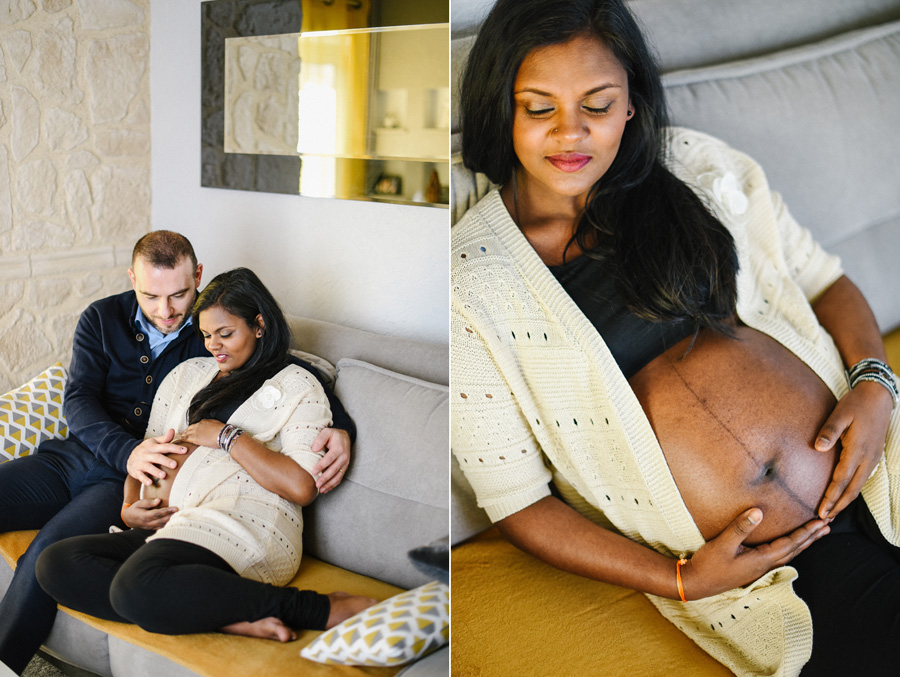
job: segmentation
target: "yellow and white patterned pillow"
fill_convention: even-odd
[[[65,440],[68,436],[68,429],[62,409],[63,395],[67,377],[67,372],[61,362],[57,362],[27,383],[12,391],[0,396],[0,463],[31,454],[43,440],[55,438]]]
[[[450,595],[448,586],[438,582],[433,582],[388,599],[354,616],[324,633],[301,651],[301,656],[320,663],[368,666],[398,666],[422,657],[447,643],[449,639]]]

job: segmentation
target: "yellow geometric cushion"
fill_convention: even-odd
[[[447,643],[449,639],[449,587],[439,582],[433,582],[397,595],[354,616],[324,633],[301,651],[301,656],[320,663],[365,666],[398,666],[424,656]]]
[[[41,442],[47,439],[67,439],[68,429],[62,409],[64,387],[67,379],[67,372],[61,362],[57,362],[27,383],[12,391],[0,396],[0,463],[31,454]]]

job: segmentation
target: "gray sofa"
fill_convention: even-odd
[[[448,371],[448,346],[386,336],[305,318],[289,317],[297,347],[336,366],[334,389],[358,427],[350,469],[339,489],[319,498],[305,511],[304,554],[345,569],[404,588],[414,588],[432,579],[410,563],[407,551],[448,536],[447,395]],[[173,677],[196,674],[176,662],[94,628],[60,610],[44,652],[91,674],[128,677],[147,675]],[[448,675],[450,653],[446,647],[403,669],[406,675]],[[0,595],[8,587],[13,571],[0,560]],[[303,674],[304,661],[295,653],[297,674]]]
[[[810,229],[821,244],[841,256],[846,273],[861,288],[874,309],[895,369],[900,369],[900,265],[900,38],[900,0],[629,0],[660,58],[673,124],[700,130],[722,139],[757,160],[799,223]],[[566,672],[596,674],[669,674],[720,675],[727,671],[675,631],[642,595],[565,574],[534,563],[502,540],[479,507],[455,459],[451,459],[451,535],[455,593],[454,671],[467,674],[477,666],[483,676],[498,674],[480,665],[480,656],[503,655],[508,673],[542,670],[532,647],[539,641],[543,660],[565,660]],[[480,24],[494,0],[455,0],[452,7],[452,89],[455,100],[462,68]],[[454,222],[490,188],[487,178],[470,173],[460,164],[458,119],[454,108],[451,212]],[[540,638],[517,629],[478,625],[479,605],[497,604],[496,591],[500,591],[510,619],[518,612],[538,619],[554,613],[553,627],[543,626]],[[590,608],[560,613],[547,602],[557,595],[592,600]],[[480,569],[491,566],[490,586],[481,586]],[[527,588],[515,577],[527,576]]]

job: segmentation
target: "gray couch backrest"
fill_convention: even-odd
[[[372,333],[316,320],[290,316],[296,347],[330,362],[338,368],[334,389],[357,426],[357,438],[353,448],[350,468],[337,490],[319,497],[304,512],[304,552],[329,563],[409,589],[430,580],[410,563],[407,552],[448,536],[449,475],[448,471],[449,427],[448,383],[449,363],[447,346]]]

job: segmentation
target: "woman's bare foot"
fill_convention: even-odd
[[[296,633],[284,624],[280,619],[273,617],[269,617],[253,622],[239,622],[220,628],[223,633],[274,640],[281,642],[287,642],[295,640],[297,637]]]
[[[327,595],[331,605],[326,627],[327,630],[349,618],[372,606],[377,603],[376,599],[367,597],[352,595],[345,592],[334,592]]]

